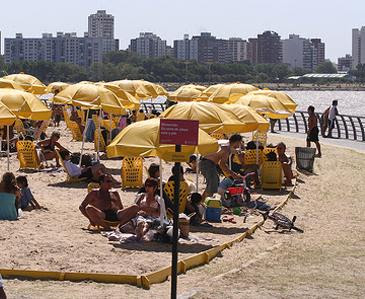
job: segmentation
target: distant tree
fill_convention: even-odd
[[[316,70],[316,73],[320,73],[327,74],[337,73],[337,71],[334,65],[330,61],[326,61],[319,65],[318,66]]]

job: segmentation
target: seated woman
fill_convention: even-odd
[[[55,150],[56,148],[63,151],[67,151],[58,141],[60,138],[60,133],[56,131],[52,132],[52,133],[50,138],[42,141],[37,144],[41,147],[40,156],[42,162],[55,159],[56,161],[56,166],[58,167],[62,166],[59,163],[59,159],[57,154]]]
[[[164,223],[165,219],[167,219],[165,205],[164,200],[159,197],[156,192],[158,185],[158,181],[152,178],[148,178],[145,182],[145,188],[146,192],[138,194],[135,201],[135,205],[132,206],[124,210],[125,215],[130,215],[127,210],[133,211],[137,211],[136,215],[125,225],[119,228],[123,232],[134,232],[139,240],[142,240],[148,231],[148,230],[152,228],[156,228]]]
[[[280,142],[277,146],[278,159],[281,163],[285,178],[285,185],[288,186],[292,186],[292,180],[294,177],[292,170],[292,158],[285,153],[286,149],[286,145],[282,142]]]
[[[16,186],[16,182],[14,174],[10,172],[4,174],[0,183],[0,220],[17,220],[18,216],[18,209],[20,206],[20,193],[18,187]]]
[[[66,169],[70,176],[75,177],[81,178],[85,178],[89,181],[99,182],[100,177],[103,175],[107,174],[107,168],[102,164],[97,164],[90,166],[84,167],[80,167],[80,166],[75,164],[70,161],[71,155],[69,154],[71,153],[66,150],[60,152],[60,155],[63,161],[64,161],[64,165]],[[117,188],[121,186],[121,182],[119,182],[112,177],[111,178],[114,188]]]

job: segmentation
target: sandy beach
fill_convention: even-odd
[[[215,259],[208,265],[194,269],[179,277],[178,293],[183,298],[227,298],[322,297],[360,297],[365,291],[363,284],[365,273],[364,203],[365,155],[354,151],[326,145],[323,149],[324,158],[316,160],[314,174],[309,176],[300,173],[295,196],[284,208],[284,214],[298,216],[297,225],[305,230],[304,234],[293,233],[281,234],[272,231],[272,225],[269,221],[251,237],[223,252],[221,257]],[[110,242],[99,234],[86,232],[87,222],[77,209],[86,194],[85,185],[63,184],[66,176],[62,170],[48,172],[43,171],[27,174],[34,197],[49,210],[26,212],[21,220],[13,222],[1,222],[0,247],[2,253],[0,268],[120,273],[137,274],[155,270],[170,263],[169,245],[134,243],[121,245]],[[149,291],[126,285],[40,281],[22,281],[14,279],[4,281],[9,298],[137,298],[141,296],[169,298],[169,282],[153,286]],[[218,229],[207,232],[192,232],[200,240],[193,244],[182,244],[180,257],[185,257],[232,238],[256,220],[253,216],[245,225],[239,218],[237,224],[219,224],[223,233]],[[303,146],[304,141],[271,134],[268,141],[274,143],[284,139],[292,154],[295,146]],[[110,168],[115,178],[120,179],[120,160],[102,160]],[[73,151],[79,150],[80,143],[70,142],[69,133],[62,130],[63,136],[60,142]],[[135,191],[119,191],[124,205],[128,206],[134,201]],[[285,193],[275,196],[263,195],[271,203],[276,203],[285,198]],[[18,174],[18,163],[13,155],[10,169]],[[165,164],[163,177],[169,178],[171,165]],[[1,174],[6,170],[5,159],[1,159]],[[87,148],[92,152],[93,144],[87,144]],[[155,159],[147,158],[145,166]],[[194,181],[194,176],[187,176],[190,180]],[[200,177],[200,187],[203,181]]]

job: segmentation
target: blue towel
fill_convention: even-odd
[[[14,194],[0,192],[0,220],[17,220],[18,217],[15,204],[16,198]]]

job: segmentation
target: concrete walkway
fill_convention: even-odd
[[[365,152],[365,142],[356,141],[344,139],[328,138],[321,138],[320,136],[320,140],[319,140],[321,144],[333,145],[352,149],[363,152]],[[300,133],[293,133],[287,132],[277,131],[277,134],[274,134],[270,133],[270,135],[276,136],[281,134],[282,135],[297,139],[302,139],[303,141],[303,146],[305,146],[306,134]],[[311,147],[315,146],[313,143]]]

